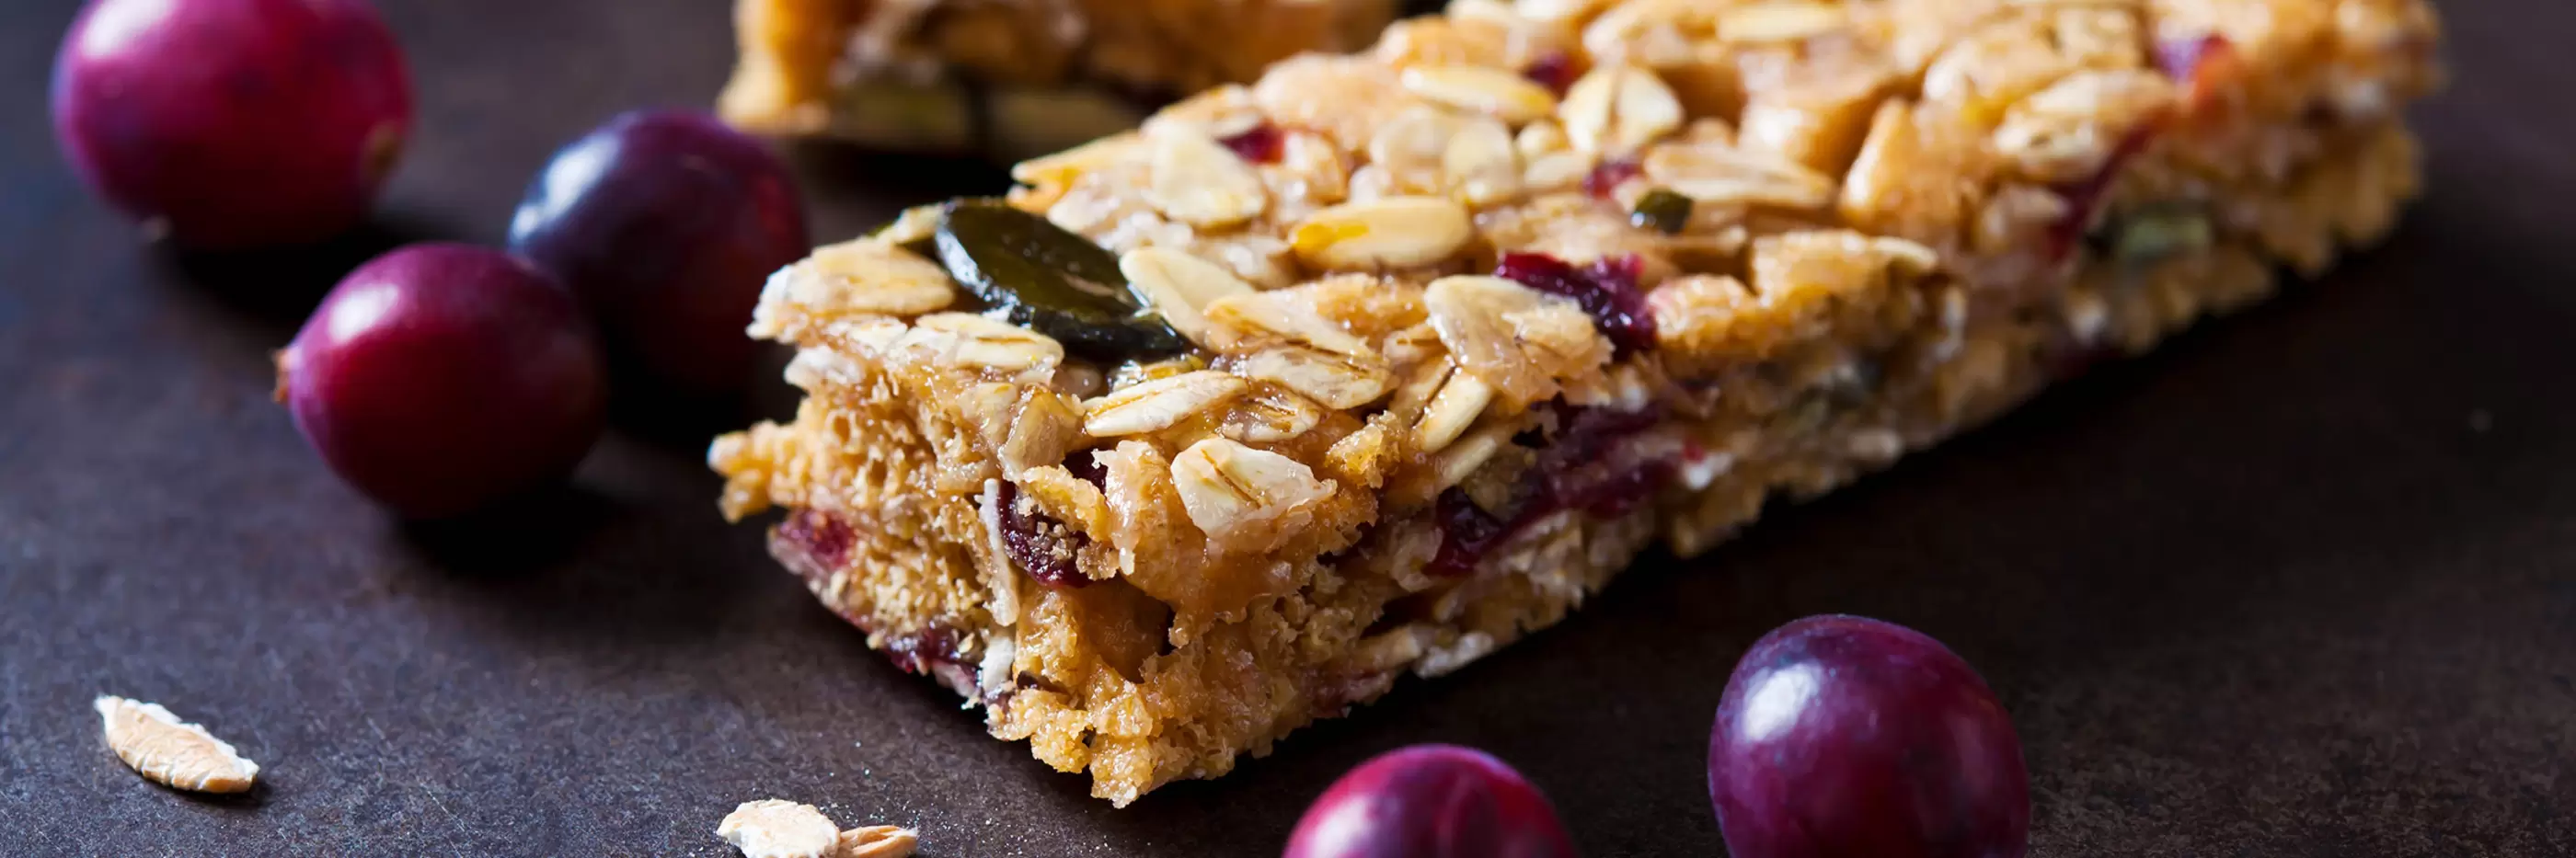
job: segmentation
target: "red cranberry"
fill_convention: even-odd
[[[1739,858],[2019,858],[2026,850],[2030,806],[2027,774],[2009,717],[1977,673],[1943,645],[1918,632],[1888,623],[1849,616],[1817,616],[1793,622],[1761,638],[1739,661],[1725,689],[1712,732],[1708,763],[1711,795],[1729,851]]]
[[[1603,161],[1594,167],[1584,178],[1582,186],[1586,193],[1597,198],[1609,199],[1620,184],[1642,175],[1642,166],[1635,159],[1619,158]]]
[[[760,143],[706,116],[685,111],[626,113],[561,149],[531,184],[512,222],[510,247],[563,279],[597,315],[614,356],[686,391],[699,394],[731,391],[746,381],[760,350],[744,333],[767,276],[803,257],[811,249],[802,201],[786,167]]]
[[[1093,581],[1077,567],[1076,552],[1089,543],[1086,536],[1035,510],[1022,511],[1016,484],[1003,480],[994,501],[996,518],[1005,551],[1013,562],[1042,585],[1061,588],[1074,588],[1089,585]]]
[[[1624,455],[1619,443],[1659,423],[1661,412],[1653,408],[1635,412],[1550,405],[1558,411],[1559,426],[1551,432],[1537,432],[1536,437],[1516,438],[1514,442],[1541,448],[1536,461],[1518,478],[1512,507],[1504,515],[1482,508],[1460,489],[1449,489],[1438,498],[1433,512],[1443,532],[1443,542],[1425,571],[1436,576],[1467,576],[1490,551],[1547,516],[1569,509],[1600,517],[1623,515],[1650,498],[1677,473],[1670,463]]]
[[[1473,572],[1476,565],[1495,546],[1510,536],[1514,529],[1506,522],[1486,511],[1460,489],[1450,488],[1437,498],[1434,514],[1442,531],[1442,542],[1434,558],[1424,569],[1429,574],[1442,577],[1463,577]]]
[[[1245,161],[1258,164],[1269,164],[1278,162],[1283,157],[1285,134],[1277,125],[1265,122],[1239,133],[1223,138],[1219,142]]]
[[[1538,58],[1523,70],[1523,75],[1528,79],[1545,87],[1561,98],[1576,79],[1575,68],[1571,57],[1563,51],[1550,51]]]
[[[418,518],[461,513],[561,477],[570,471],[599,435],[603,416],[605,374],[594,336],[571,296],[538,269],[497,251],[452,244],[422,244],[399,249],[360,267],[337,285],[279,357],[279,393],[309,443],[342,478],[389,507]]]
[[[843,519],[828,512],[809,508],[794,510],[779,524],[778,535],[803,554],[819,574],[826,575],[839,571],[846,565],[855,542],[855,533]]]
[[[1580,269],[1554,257],[1536,253],[1506,253],[1494,274],[1543,292],[1575,299],[1614,345],[1620,356],[1651,350],[1655,345],[1656,326],[1638,281],[1642,273],[1642,260],[1633,254],[1597,260]]]
[[[1386,753],[1348,772],[1311,805],[1297,825],[1282,858],[1572,858],[1576,852],[1549,802],[1534,786],[1506,764],[1480,751],[1447,745],[1418,745]]]
[[[2215,102],[2221,89],[2244,71],[2242,59],[2228,39],[2215,33],[2193,38],[2159,39],[2154,46],[2154,58],[2159,70],[2182,87],[2184,93],[2183,104],[2194,111]]]
[[[377,14],[363,0],[94,0],[75,21],[58,54],[51,87],[54,131],[79,174],[108,201],[190,246],[221,249],[306,242],[332,237],[362,220],[409,133],[413,112],[409,79],[399,47]]]

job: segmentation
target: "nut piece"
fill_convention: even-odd
[[[1421,97],[1461,110],[1490,115],[1512,125],[1522,125],[1547,116],[1555,110],[1557,100],[1547,89],[1520,75],[1499,69],[1460,64],[1411,67],[1404,70],[1401,81],[1406,89]]]
[[[1218,265],[1182,251],[1161,247],[1140,247],[1121,256],[1119,264],[1130,285],[1173,329],[1200,346],[1209,346],[1209,325],[1205,310],[1212,302],[1232,296],[1254,294],[1255,287]]]
[[[832,858],[908,858],[916,851],[918,836],[914,830],[890,825],[873,825],[841,832],[839,836],[838,850]]]
[[[1268,206],[1267,190],[1258,173],[1231,151],[1202,134],[1188,129],[1175,127],[1152,134],[1151,180],[1144,197],[1172,219],[1200,227],[1223,227],[1258,217]]]
[[[1272,550],[1303,531],[1315,506],[1334,493],[1335,483],[1317,479],[1308,465],[1283,455],[1253,448],[1225,438],[1208,438],[1190,446],[1175,457],[1170,471],[1188,517],[1218,545],[1229,550],[1251,552]]]
[[[1393,196],[1374,200],[1342,204],[1317,211],[1296,227],[1290,239],[1293,252],[1309,265],[1326,270],[1366,270],[1425,266],[1446,260],[1468,242],[1473,230],[1468,212],[1456,201],[1437,197]]]
[[[1084,431],[1097,438],[1147,433],[1162,430],[1222,404],[1243,392],[1249,385],[1242,379],[1220,371],[1196,370],[1131,386],[1087,403]]]
[[[721,821],[716,833],[738,848],[746,858],[833,858],[839,846],[839,831],[834,823],[814,806],[773,799],[742,803]]]
[[[240,793],[252,788],[259,768],[255,762],[241,756],[232,745],[214,737],[199,725],[183,722],[161,705],[102,694],[93,704],[102,717],[106,742],[122,762],[148,779],[178,789],[212,793]]]

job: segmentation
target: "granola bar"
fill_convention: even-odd
[[[1305,50],[1338,51],[1361,47],[1395,16],[1399,0],[735,0],[740,62],[718,105],[721,115],[739,127],[771,134],[831,136],[894,149],[984,151],[1009,159],[1041,154],[1135,126],[1155,103],[1222,83],[1252,80],[1266,64]]]
[[[1437,677],[1565,616],[1654,540],[1695,555],[1755,518],[1768,498],[1813,496],[1997,414],[2053,381],[2273,292],[2280,268],[2307,276],[2386,232],[2418,181],[2417,151],[2398,110],[2436,85],[2436,19],[2421,0],[1624,0],[1457,0],[1444,15],[1399,22],[1367,54],[1295,57],[1248,86],[1222,86],[1158,113],[1140,129],[1018,166],[1010,197],[915,210],[877,234],[826,248],[773,278],[751,331],[800,349],[787,378],[808,393],[795,419],[720,438],[711,451],[729,517],[784,507],[772,551],[902,668],[939,678],[984,712],[989,728],[1122,805],[1169,780],[1218,776],[1295,728],[1382,695],[1402,673]]]

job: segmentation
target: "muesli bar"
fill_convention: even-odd
[[[2432,10],[2416,0],[1882,0],[1870,3],[1460,0],[1443,15],[1398,23],[1365,55],[1299,57],[1159,112],[1139,130],[1019,165],[1010,197],[915,209],[878,234],[825,248],[772,280],[752,332],[800,349],[787,377],[808,394],[796,418],[722,438],[711,451],[729,517],[784,507],[773,553],[901,667],[941,679],[1056,769],[1091,773],[1095,794],[1121,805],[1170,780],[1219,776],[1297,727],[1378,697],[1402,674],[1444,675],[1564,616],[1658,538],[1685,557],[1708,550],[1778,497],[1810,497],[1991,417],[2055,380],[2272,293],[2281,269],[2308,276],[2385,233],[2418,184],[2417,151],[2398,110],[2436,84]]]
[[[719,112],[734,125],[768,134],[833,137],[898,150],[982,152],[1008,160],[1040,154],[1134,127],[1155,105],[1217,84],[1253,80],[1265,65],[1303,51],[1344,51],[1364,46],[1397,14],[1398,0],[735,0],[739,64],[719,103]]]

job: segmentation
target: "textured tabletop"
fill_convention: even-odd
[[[1414,741],[1473,743],[1509,759],[1551,793],[1588,856],[1720,854],[1702,771],[1706,729],[1728,667],[1753,637],[1798,615],[1850,611],[1911,625],[1946,641],[1982,670],[2016,718],[2034,780],[2034,855],[2576,855],[2576,271],[2567,201],[2576,198],[2576,65],[2566,61],[2576,6],[2559,0],[2460,0],[2447,5],[2453,88],[2422,112],[2432,191],[2388,245],[2263,307],[2067,385],[2003,420],[1824,500],[1779,511],[1735,543],[1690,563],[1652,558],[1567,622],[1437,683],[1411,682],[1350,718],[1311,727],[1220,781],[1177,784],[1117,812],[958,711],[949,693],[892,669],[763,555],[759,530],[718,519],[702,441],[737,415],[631,415],[586,462],[574,487],[506,521],[426,529],[394,523],[330,477],[270,400],[269,359],[322,289],[359,259],[402,239],[498,240],[523,183],[554,147],[625,107],[706,103],[727,71],[730,41],[721,0],[384,0],[420,83],[421,130],[370,234],[312,251],[210,260],[147,247],[63,170],[44,120],[44,79],[74,0],[17,0],[0,12],[0,590],[0,855],[725,855],[711,829],[737,801],[776,796],[816,803],[840,821],[918,825],[927,855],[1273,856],[1307,799],[1367,755]],[[103,691],[160,701],[230,739],[264,766],[259,790],[233,799],[192,799],[140,781],[105,750],[89,700]],[[994,170],[835,151],[796,151],[824,239],[856,235],[912,201],[1000,187]]]

